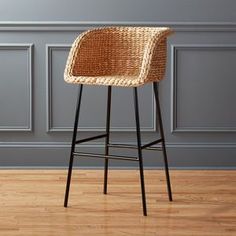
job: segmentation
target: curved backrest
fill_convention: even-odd
[[[163,76],[165,71],[166,55],[166,38],[171,32],[170,28],[162,27],[157,28],[155,27],[108,27],[104,28],[92,29],[79,36],[75,41],[72,47],[68,60],[67,67],[70,66],[70,70],[71,76],[86,76],[90,77],[97,76],[140,76],[143,70],[145,70],[145,76],[144,80],[160,80]]]

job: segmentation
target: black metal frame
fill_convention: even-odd
[[[108,85],[107,102],[106,132],[107,133],[83,139],[76,140],[79,117],[81,102],[82,97],[83,85],[80,85],[75,116],[74,128],[73,132],[69,165],[64,203],[64,207],[68,207],[68,201],[70,186],[72,172],[73,166],[73,161],[74,157],[90,157],[101,158],[105,159],[104,168],[104,186],[103,193],[106,194],[107,192],[108,170],[109,159],[118,160],[122,160],[135,161],[139,162],[140,177],[142,197],[143,211],[143,215],[146,217],[147,213],[144,178],[142,150],[148,150],[163,151],[165,170],[169,200],[172,201],[172,196],[170,180],[168,164],[165,142],[163,126],[159,101],[158,94],[158,89],[157,82],[153,82],[153,87],[155,98],[156,105],[156,109],[158,120],[160,134],[160,138],[144,145],[141,144],[141,137],[140,124],[139,113],[138,96],[137,87],[133,87],[134,97],[134,104],[136,127],[137,145],[117,144],[119,143],[113,144],[110,143],[110,121],[111,103],[111,99],[112,87]],[[75,145],[85,142],[101,138],[105,138],[105,151],[104,155],[102,154],[78,152],[75,152]],[[119,155],[109,155],[109,148],[119,148],[138,149],[138,157],[125,156]],[[161,147],[152,147],[153,145],[161,143]]]

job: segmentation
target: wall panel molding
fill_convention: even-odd
[[[178,92],[177,87],[178,79],[177,72],[178,68],[177,63],[177,55],[179,51],[184,50],[209,50],[213,51],[228,50],[234,50],[236,53],[236,45],[226,44],[176,44],[172,44],[171,47],[171,131],[172,133],[195,132],[222,132],[227,133],[236,132],[236,127],[181,127],[183,128],[178,127],[177,122],[178,124],[177,111],[177,106]]]
[[[86,30],[90,28],[96,27],[111,26],[115,25],[138,26],[165,26],[172,27],[175,31],[180,32],[186,32],[184,31],[193,32],[199,31],[208,32],[236,32],[236,23],[230,22],[169,22],[147,21],[115,21],[116,22],[110,21],[88,22],[79,21],[81,22],[71,21],[39,21],[41,22],[33,21],[20,21],[22,22],[16,21],[2,21],[0,24],[0,31],[51,31],[71,31]]]
[[[13,51],[18,50],[25,50],[27,53],[27,80],[28,98],[27,100],[28,104],[28,111],[27,109],[28,123],[24,126],[0,126],[0,131],[8,131],[15,132],[20,131],[31,132],[32,130],[32,95],[33,91],[32,93],[33,67],[33,44],[19,43],[12,44],[0,43],[0,51],[3,50],[9,50]]]
[[[72,127],[71,129],[60,127],[53,127],[52,122],[53,124],[52,117],[52,55],[53,51],[58,50],[62,50],[62,51],[71,49],[69,48],[72,46],[68,44],[47,44],[46,47],[46,128],[47,132],[60,131],[73,131]]]
[[[52,55],[53,51],[58,50],[69,50],[71,46],[72,45],[64,44],[47,44],[46,47],[46,81],[47,79],[46,86],[46,122],[47,126],[46,128],[47,132],[72,132],[73,130],[73,126],[69,127],[53,127],[52,110],[52,105],[53,107],[52,100]],[[144,132],[155,132],[157,131],[156,122],[156,108],[154,100],[154,96],[153,89],[151,90],[152,104],[149,105],[152,107],[152,113],[151,115],[152,119],[151,123],[151,127],[141,127],[141,131]],[[82,131],[88,132],[90,131],[94,132],[105,131],[105,122],[104,122],[104,126],[100,127],[80,127],[79,130]],[[116,127],[112,126],[111,129],[112,132],[134,132],[136,131],[135,127],[129,127],[131,128],[123,127]],[[105,121],[105,113],[104,115],[104,119]],[[140,109],[140,113],[142,112]]]

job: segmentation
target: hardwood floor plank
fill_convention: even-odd
[[[135,170],[113,170],[109,171],[108,190],[107,196],[102,193],[103,185],[103,171],[97,170],[75,170],[73,174],[68,208],[63,207],[64,195],[67,171],[63,170],[0,170],[0,236],[17,235],[27,236],[58,235],[67,236],[80,235],[85,236],[90,235],[139,236],[193,236],[197,235],[212,236],[236,236],[236,171],[231,171],[171,170],[171,176],[174,202],[169,202],[166,190],[165,175],[163,170],[149,170],[145,171],[148,213],[147,217],[142,216],[142,209],[139,180],[139,172]]]

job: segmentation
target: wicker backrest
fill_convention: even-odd
[[[93,77],[99,77],[100,84],[104,84],[101,81],[101,77],[116,77],[116,81],[121,76],[123,81],[125,76],[136,78],[137,81],[131,84],[130,83],[124,84],[115,83],[114,85],[127,86],[133,86],[140,85],[146,82],[153,81],[158,81],[162,79],[165,71],[166,55],[166,38],[171,32],[170,28],[158,27],[160,28],[150,27],[108,27],[106,28],[100,28],[91,30],[84,33],[77,38],[72,46],[68,59],[65,74],[65,80],[68,82],[82,82],[86,83],[86,77],[88,82],[96,83],[96,81]]]

